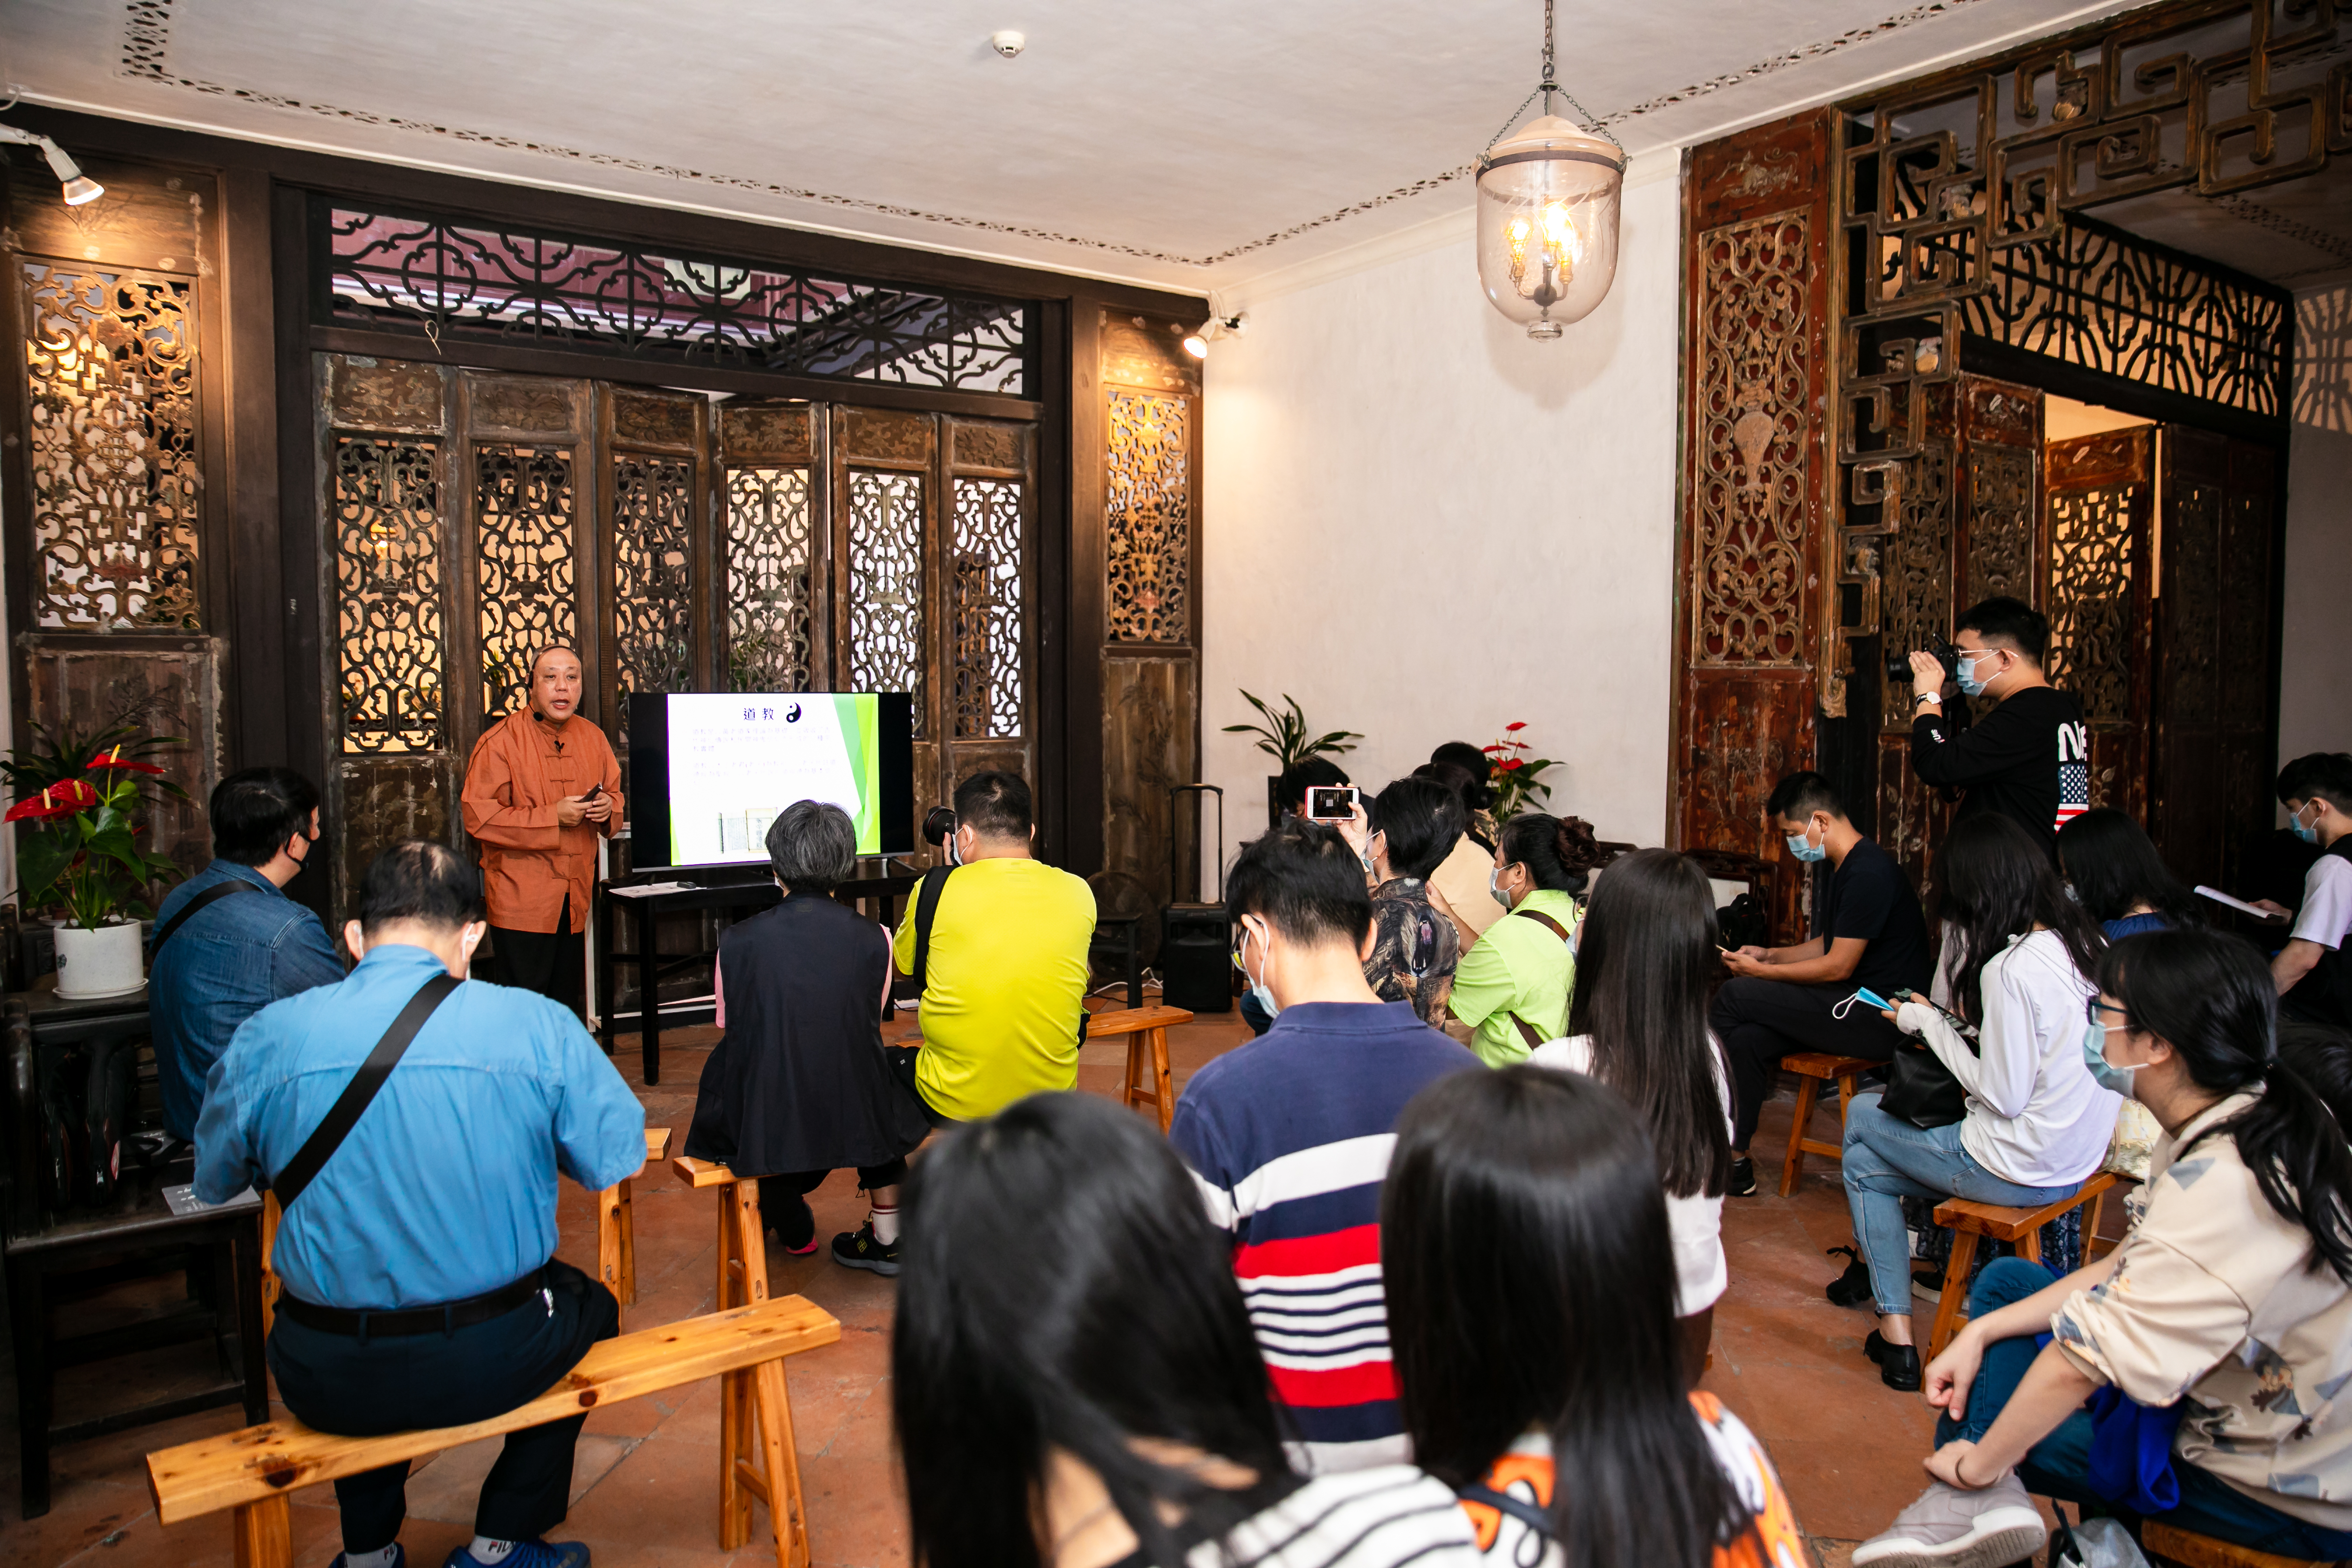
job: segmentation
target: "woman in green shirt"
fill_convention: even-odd
[[[1457,1026],[1454,1030],[1489,1067],[1505,1067],[1525,1059],[1535,1046],[1564,1035],[1574,963],[1571,939],[1580,913],[1577,902],[1603,858],[1589,822],[1524,812],[1502,826],[1489,890],[1511,913],[1495,921],[1459,961],[1448,1009]]]

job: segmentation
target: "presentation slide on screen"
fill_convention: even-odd
[[[856,826],[859,855],[880,853],[882,816],[878,700],[875,694],[815,694],[790,695],[690,694],[667,697],[670,864],[685,866],[764,860],[766,833],[774,817],[794,801],[812,799],[841,805]]]

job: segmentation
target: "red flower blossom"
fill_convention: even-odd
[[[119,745],[105,756],[93,762],[89,770],[129,771],[153,775],[162,775],[166,771],[163,767],[143,762],[121,759]]]
[[[45,788],[40,795],[21,799],[5,813],[4,821],[42,820],[69,816],[96,804],[99,798],[98,792],[84,780],[75,779]]]
[[[1517,770],[1524,766],[1523,759],[1512,758],[1502,761],[1499,764],[1500,768],[1505,771]]]
[[[1508,723],[1506,727],[1506,734],[1515,732],[1527,727],[1524,721]]]

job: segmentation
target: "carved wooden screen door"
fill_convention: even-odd
[[[2146,741],[2156,658],[2151,631],[2154,430],[2145,426],[2050,443],[2047,452],[2046,552],[2042,569],[2042,606],[2052,625],[2045,670],[2051,681],[2080,701],[2090,740],[2090,805],[2116,807],[2146,822],[2148,774]]]
[[[625,759],[627,696],[636,691],[904,690],[915,695],[917,816],[966,773],[992,765],[1034,773],[1034,433],[1024,424],[806,403],[712,400],[694,394],[328,354],[318,360],[325,575],[337,637],[329,651],[329,730],[339,753],[328,800],[341,847],[333,892],[339,910],[373,855],[403,836],[461,841],[456,798],[466,757],[484,725],[524,704],[530,655],[551,640],[575,646],[592,675],[582,712],[604,727]]]

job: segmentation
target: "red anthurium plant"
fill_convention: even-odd
[[[75,925],[93,931],[121,917],[142,919],[152,914],[145,897],[155,883],[178,870],[167,858],[145,854],[137,844],[152,792],[183,800],[188,795],[149,755],[184,743],[177,737],[142,737],[137,724],[125,720],[84,737],[68,728],[54,732],[35,725],[36,747],[10,752],[0,767],[14,798],[4,820],[18,824],[17,870],[26,908],[63,907]]]
[[[1490,784],[1496,797],[1492,812],[1497,823],[1507,822],[1529,806],[1535,795],[1548,801],[1550,788],[1537,776],[1556,764],[1555,760],[1526,757],[1530,745],[1517,736],[1528,727],[1523,721],[1507,724],[1503,737],[1482,748],[1491,765]]]

